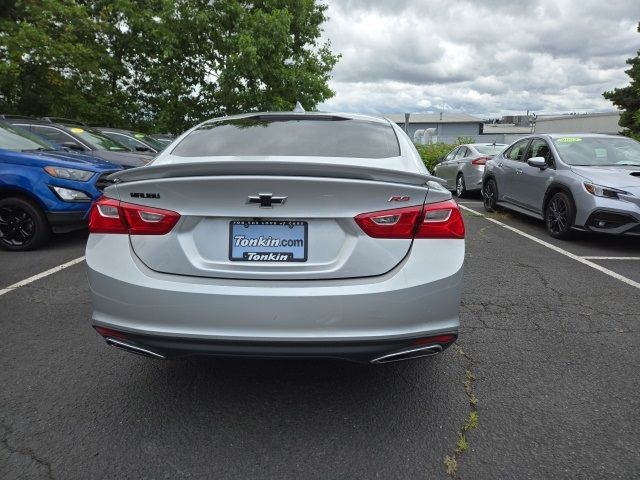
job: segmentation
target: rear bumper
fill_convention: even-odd
[[[465,187],[467,191],[480,191],[482,188],[482,181],[484,170],[484,165],[473,165],[469,163],[463,166],[462,172],[464,176],[465,180]]]
[[[245,358],[262,359],[266,358],[283,359],[330,359],[351,361],[361,363],[383,363],[432,355],[441,352],[452,344],[457,336],[442,339],[418,337],[389,340],[347,341],[249,341],[215,340],[130,334],[123,334],[119,331],[117,338],[105,332],[107,343],[123,350],[155,358],[177,358],[196,355],[235,358]]]
[[[463,240],[417,240],[406,259],[389,273],[377,277],[336,280],[269,280],[255,281],[205,278],[163,274],[148,269],[132,252],[128,238],[122,235],[90,235],[87,247],[88,275],[93,302],[93,325],[114,329],[142,345],[158,348],[170,356],[192,353],[229,355],[355,358],[366,357],[377,351],[384,352],[400,343],[404,346],[416,339],[446,333],[456,334],[459,326],[458,313],[462,286]]]

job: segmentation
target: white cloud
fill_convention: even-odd
[[[640,35],[636,30],[640,16],[640,3],[636,0],[618,0],[611,2],[588,0],[486,0],[482,1],[454,0],[447,2],[431,0],[328,0],[330,21],[325,25],[324,37],[331,40],[334,51],[342,54],[330,84],[337,95],[319,107],[325,110],[382,113],[417,112],[445,108],[489,117],[532,110],[541,113],[605,110],[614,108],[601,95],[603,91],[628,84],[625,60],[635,55],[640,46]]]

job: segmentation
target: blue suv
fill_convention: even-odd
[[[56,148],[39,137],[5,122],[0,122],[0,248],[16,251],[35,249],[46,243],[52,233],[61,233],[83,228],[87,222],[87,214],[92,201],[101,195],[101,191],[108,183],[107,176],[122,167],[106,161]]]

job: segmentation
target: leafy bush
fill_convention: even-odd
[[[458,137],[455,143],[451,144],[441,142],[425,145],[415,145],[425,165],[430,172],[432,172],[440,159],[445,156],[458,145],[475,142],[472,138],[462,137]]]

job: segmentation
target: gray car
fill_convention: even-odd
[[[446,181],[446,187],[450,190],[455,190],[458,197],[464,197],[470,192],[480,192],[482,185],[482,178],[486,162],[505,148],[505,144],[474,143],[461,145],[452,150],[434,169],[434,175],[443,179]]]
[[[109,344],[131,352],[159,358],[197,354],[260,357],[331,358],[378,363],[431,355],[443,350],[457,339],[465,244],[463,219],[449,192],[431,178],[411,141],[397,125],[385,119],[356,115],[282,112],[246,114],[203,122],[182,135],[150,165],[116,174],[116,184],[107,188],[91,212],[86,258],[93,307],[93,325]]]
[[[615,234],[640,234],[640,143],[629,138],[618,136],[590,134],[555,135],[530,135],[514,143],[502,153],[487,162],[483,179],[483,197],[485,209],[492,212],[499,206],[544,220],[547,230],[552,237],[567,238],[574,229]]]
[[[8,119],[9,122],[43,138],[51,143],[107,161],[125,168],[137,167],[147,164],[152,160],[154,153],[143,152],[133,153],[127,147],[103,135],[94,129],[89,128],[82,125],[54,123],[48,118],[44,120],[17,117]]]

